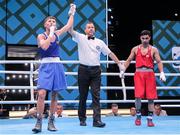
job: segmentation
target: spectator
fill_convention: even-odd
[[[23,120],[24,119],[37,118],[37,107],[33,107],[29,109],[26,115],[23,116]],[[46,111],[46,107],[43,113],[43,118],[48,118],[49,114],[47,109]]]
[[[166,110],[163,110],[159,104],[156,104],[154,107],[154,115],[157,116],[167,116],[167,114]]]
[[[111,112],[105,115],[108,117],[109,116],[121,116],[119,112],[118,114],[118,105],[116,104],[112,104],[111,107]]]
[[[136,108],[135,107],[131,107],[130,110],[130,115],[132,116],[136,116]]]
[[[56,109],[55,116],[56,118],[61,117],[67,117],[68,115],[63,113],[63,106],[60,104],[58,104]]]
[[[36,117],[37,115],[37,108],[35,107],[33,107],[29,109],[26,115],[23,116],[23,119],[36,118],[38,117]]]

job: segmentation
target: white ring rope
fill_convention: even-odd
[[[33,100],[35,101],[23,100],[25,101],[0,101],[0,104],[34,104],[38,101]],[[133,103],[136,101],[134,100],[100,100],[100,103]],[[79,100],[58,100],[58,103],[79,103]],[[164,103],[169,102],[171,103],[176,102],[180,102],[180,100],[176,100],[172,99],[170,100],[154,100],[154,102],[163,102],[161,103],[166,102]],[[92,103],[92,100],[87,100],[87,103]],[[45,103],[49,103],[52,101],[46,100]],[[148,100],[142,100],[142,102],[148,102]]]
[[[30,76],[30,86],[0,86],[0,89],[25,89],[30,90],[31,94],[31,99],[26,101],[0,101],[1,104],[11,104],[9,103],[18,104],[22,104],[33,103],[37,102],[34,99],[34,91],[36,88],[36,86],[33,86],[33,75],[38,73],[37,71],[33,71],[34,64],[41,63],[48,63],[50,62],[45,62],[30,60],[31,61],[13,60],[2,60],[1,59],[0,64],[30,64],[30,71],[15,71],[7,70],[9,71],[0,70],[0,73],[13,74],[29,74]],[[132,90],[135,88],[132,86],[125,86],[125,84],[124,80],[121,79],[121,82],[122,86],[101,86],[101,89],[108,90],[117,90],[121,89],[123,92],[123,100],[101,100],[101,103],[106,103],[111,102],[109,103],[115,102],[119,103],[120,102],[128,103],[129,102],[134,102],[134,100],[127,100],[126,94],[126,90]],[[171,90],[180,89],[180,86],[161,86],[156,88],[159,90],[162,90],[160,89],[167,90]],[[54,63],[73,64],[79,64],[79,61],[78,61],[72,60],[74,61],[62,61],[56,62]],[[108,73],[102,72],[101,76],[102,75],[109,76],[119,76],[119,73]],[[59,101],[57,102],[71,103],[75,103],[79,101],[77,100],[64,100],[63,101]],[[166,76],[180,76],[180,73],[165,73]],[[115,62],[113,61],[100,61],[101,64],[115,64]],[[162,63],[180,63],[179,59],[178,61],[162,61]],[[66,75],[77,75],[77,72],[65,72]],[[177,100],[158,100],[155,102],[163,102],[167,101],[172,102],[170,101],[174,102]],[[78,86],[68,86],[67,89],[78,89]],[[125,73],[125,76],[134,76],[134,73]],[[159,73],[155,73],[156,77],[157,76],[161,75]],[[91,100],[86,101],[90,103],[91,103]],[[135,61],[133,61],[130,63],[135,63]],[[178,100],[176,101],[180,102],[180,100]],[[45,102],[49,103],[49,101],[47,101]],[[146,102],[146,100],[143,101]],[[124,62],[123,60],[122,62]]]
[[[123,93],[123,100],[126,100],[127,98],[126,92],[126,88],[124,78],[121,78],[121,81]]]
[[[174,105],[161,105],[161,107],[180,107],[180,105],[176,105],[178,104]]]
[[[25,60],[0,60],[0,64],[19,64],[30,63],[28,64],[33,63],[35,64],[36,63],[50,63],[51,61],[42,62],[39,60],[27,60],[29,61]],[[71,60],[65,61],[67,60],[61,60],[63,61],[55,62],[56,63],[71,64],[79,64],[79,61],[75,60]],[[162,61],[162,63],[180,63],[180,60],[168,60],[166,61]],[[100,63],[105,64],[115,64],[115,62],[113,61],[100,61]],[[135,61],[131,61],[131,63],[135,63]],[[124,62],[126,61],[121,61]]]
[[[0,89],[31,89],[31,86],[0,86]],[[159,90],[163,90],[161,89],[165,90],[169,90],[180,89],[180,86],[161,86],[156,88]],[[116,90],[123,89],[123,87],[121,86],[101,86],[101,89],[106,90]],[[68,86],[67,89],[78,89],[78,86]],[[126,86],[126,90],[129,90],[127,89],[132,90],[135,88],[132,86]],[[33,86],[33,89],[36,89],[36,86]]]
[[[4,71],[0,70],[0,73],[13,74],[11,73],[16,74],[31,74],[32,72],[32,71],[11,71],[13,70]],[[115,73],[111,72],[111,73],[102,72],[101,75],[110,76],[119,76],[119,73]],[[166,76],[180,76],[180,73],[165,73]],[[78,75],[78,73],[76,72],[65,72],[66,75]],[[134,73],[126,73],[123,75],[128,76],[134,76]],[[38,72],[37,71],[33,71],[33,73],[34,74],[38,74]],[[155,73],[156,76],[160,76],[160,73]]]
[[[34,95],[33,97],[34,93],[33,82],[33,72],[34,68],[33,64],[30,64],[30,78],[29,76],[30,82],[30,91],[31,95],[30,93],[31,97],[31,101],[34,101]]]

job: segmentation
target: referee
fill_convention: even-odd
[[[99,39],[94,36],[95,31],[95,27],[93,23],[92,22],[88,22],[85,27],[85,34],[82,34],[76,31],[71,28],[69,31],[72,37],[73,41],[75,41],[78,45],[78,53],[79,57],[80,65],[78,69],[78,75],[79,97],[79,101],[78,114],[80,122],[80,126],[86,126],[86,102],[88,94],[89,88],[90,85],[91,89],[92,99],[93,117],[93,127],[105,127],[105,122],[104,124],[101,120],[100,99],[100,93],[101,77],[100,58],[100,54],[103,53],[104,55],[108,55],[113,61],[115,61],[118,65],[120,69],[121,64],[119,60],[116,56],[108,47],[103,41]]]

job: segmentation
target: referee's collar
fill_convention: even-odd
[[[90,40],[94,40],[95,38],[94,34],[93,36],[90,36],[86,35],[87,39]]]

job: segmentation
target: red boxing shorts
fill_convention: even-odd
[[[134,78],[135,92],[135,98],[140,98],[153,99],[157,99],[156,81],[155,75],[153,71],[136,71],[135,74]]]

